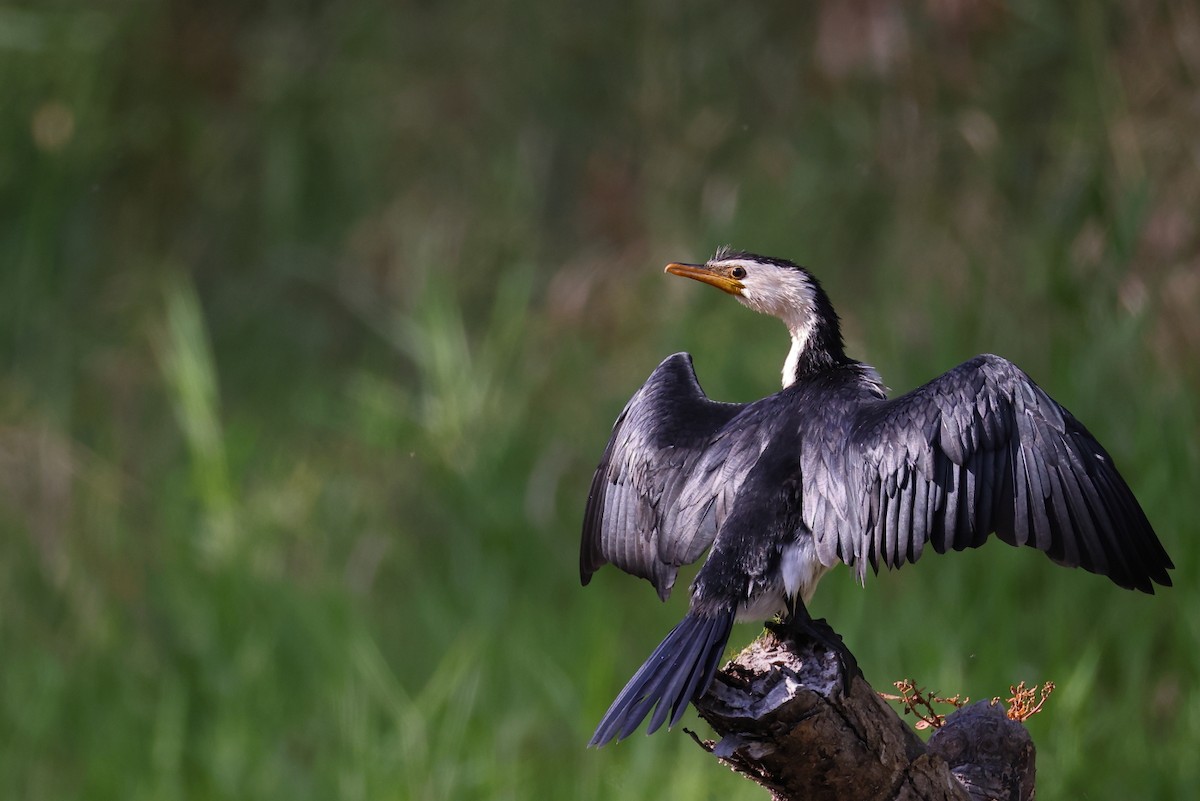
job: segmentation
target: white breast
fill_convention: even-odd
[[[777,614],[783,614],[786,610],[785,599],[799,595],[805,605],[810,601],[820,579],[828,569],[817,558],[811,536],[801,535],[797,542],[784,547],[781,553],[780,570],[782,585],[777,584],[758,593],[747,602],[739,606],[736,616],[737,621],[759,621],[769,619]]]
[[[813,539],[809,536],[801,536],[797,542],[784,548],[781,555],[781,568],[784,584],[784,591],[789,598],[799,595],[805,604],[810,601],[818,582],[828,568],[821,564],[816,554]]]

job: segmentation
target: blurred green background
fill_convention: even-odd
[[[902,392],[980,351],[1011,357],[1086,423],[1115,457],[1178,565],[1175,588],[1147,598],[1003,546],[925,561],[857,588],[847,570],[826,578],[812,608],[841,630],[877,690],[904,676],[946,694],[995,697],[1019,680],[1058,682],[1047,710],[1034,719],[1042,798],[1190,797],[1200,780],[1200,592],[1195,585],[1200,361],[1200,9],[1191,0],[1112,0],[1098,4],[828,1],[782,7],[720,3],[247,2],[48,1],[0,5],[0,782],[12,798],[763,799],[764,792],[712,762],[679,730],[591,752],[583,747],[604,708],[682,611],[687,592],[660,606],[650,586],[608,568],[584,591],[577,583],[577,535],[589,479],[618,410],[664,355],[688,349],[711,396],[743,402],[774,391],[787,345],[784,329],[708,289],[661,274],[667,260],[701,260],[723,242],[812,266],[842,312],[850,348]]]

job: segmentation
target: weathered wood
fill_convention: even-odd
[[[776,801],[807,800],[900,801],[910,799],[928,801],[978,801],[991,798],[1032,799],[1034,783],[1034,746],[1022,724],[1007,720],[1002,708],[984,702],[952,714],[927,746],[887,703],[860,677],[854,677],[848,696],[843,691],[841,665],[834,654],[817,643],[791,641],[767,632],[720,672],[708,691],[696,704],[701,717],[711,725],[721,739],[705,746],[724,763],[767,788]]]
[[[1018,799],[1022,801],[1033,801],[1036,767],[1035,748],[1029,733],[1022,724],[1007,717],[1002,706],[984,700],[950,714],[944,726],[938,729],[929,740],[928,751],[939,755],[949,766],[952,772],[967,789],[972,799]]]

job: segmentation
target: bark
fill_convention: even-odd
[[[719,734],[720,740],[702,744],[725,764],[769,789],[774,799],[881,801],[917,799],[936,801],[1026,800],[1034,798],[1035,749],[1026,729],[1019,723],[1008,719],[1002,706],[981,702],[950,715],[926,745],[860,675],[853,679],[848,696],[843,690],[842,665],[832,652],[813,642],[796,642],[766,633],[724,668],[696,706],[701,716]]]

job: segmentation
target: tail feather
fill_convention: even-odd
[[[727,643],[733,623],[733,611],[705,615],[690,612],[664,639],[629,681],[605,714],[590,742],[590,746],[601,746],[615,739],[623,739],[633,732],[654,707],[647,733],[652,733],[670,718],[669,727],[676,725],[682,717],[688,703],[703,693],[711,682]]]
[[[671,721],[670,726],[674,726],[682,716],[694,691],[694,686],[690,692],[687,687],[694,685],[698,673],[703,673],[702,661],[707,650],[708,637],[706,632],[688,638],[683,650],[676,652],[671,661],[671,670],[660,671],[658,679],[652,687],[645,688],[647,697],[660,699],[647,727],[647,733],[652,733],[658,730],[670,715]]]

